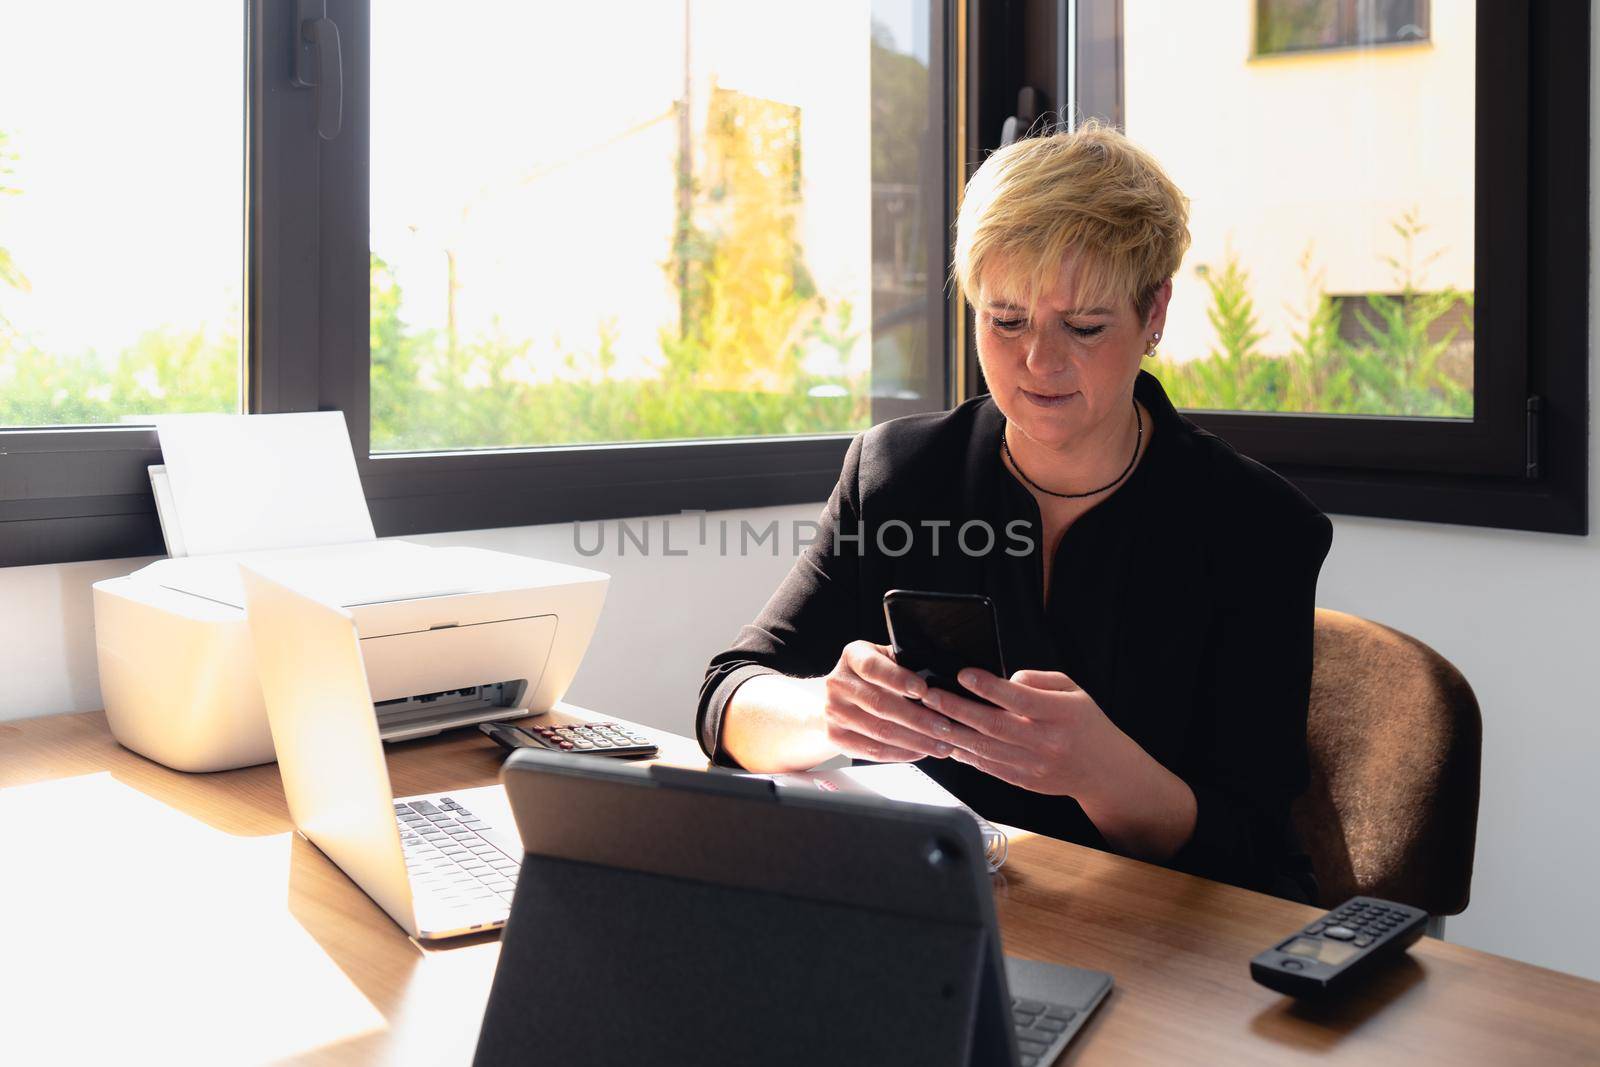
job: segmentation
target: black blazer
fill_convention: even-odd
[[[698,731],[702,746],[718,764],[733,764],[719,742],[723,709],[740,683],[761,672],[811,678],[829,672],[850,639],[888,643],[880,598],[891,588],[986,593],[996,605],[1007,669],[1062,670],[1084,688],[1119,727],[1193,789],[1198,807],[1194,836],[1169,865],[1204,876],[1293,898],[1312,899],[1316,888],[1290,828],[1289,806],[1307,785],[1306,735],[1316,580],[1331,542],[1331,523],[1299,490],[1178,414],[1153,375],[1141,372],[1134,389],[1155,423],[1145,456],[1126,482],[1067,529],[1055,556],[1047,609],[1042,593],[1041,523],[1035,501],[1000,461],[1003,416],[988,397],[974,398],[951,411],[903,417],[871,428],[851,442],[840,478],[820,519],[822,530],[759,615],[709,666],[700,696]],[[920,767],[989,819],[1103,849],[1106,843],[1074,799],[1031,793],[952,760],[925,759]],[[981,525],[970,526],[963,546],[956,535],[971,520],[983,520],[995,535],[989,552]]]

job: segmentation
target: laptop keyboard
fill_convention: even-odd
[[[1015,1030],[1022,1067],[1047,1067],[1059,1054],[1082,1023],[1077,1011],[1067,1007],[1024,998],[1012,998],[1012,1007]]]
[[[510,904],[521,859],[510,857],[479,834],[487,825],[449,797],[442,797],[437,804],[424,800],[394,803],[407,869],[413,885],[446,903],[467,908],[482,909],[498,903]]]

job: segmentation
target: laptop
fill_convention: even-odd
[[[1003,956],[984,849],[976,823],[966,812],[841,793],[775,791],[770,780],[665,767],[618,766],[603,760],[524,749],[513,753],[501,774],[526,854],[477,1047],[475,1063],[630,1064],[924,1064],[1043,1067],[1054,1062],[1113,987],[1109,974]]]
[[[277,759],[290,814],[297,828],[412,936],[422,940],[444,939],[501,927],[506,919],[523,854],[515,836],[497,831],[448,794],[394,798],[355,623],[351,613],[307,596],[241,565],[247,615]]]

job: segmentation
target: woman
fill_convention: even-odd
[[[1096,126],[1021,141],[995,152],[969,181],[957,226],[954,273],[975,313],[977,350],[990,393],[947,412],[910,416],[872,428],[854,439],[822,520],[823,530],[752,625],[709,665],[698,713],[701,743],[716,762],[769,772],[807,768],[838,754],[874,761],[919,761],[922,768],[987,818],[1291,898],[1311,899],[1315,886],[1290,830],[1289,805],[1307,784],[1305,737],[1316,579],[1332,538],[1329,520],[1292,486],[1180,416],[1140,361],[1157,350],[1176,271],[1188,244],[1186,200],[1154,160],[1112,129]],[[880,599],[891,588],[983,593],[996,605],[1010,678],[964,671],[960,682],[994,706],[929,688],[891,659]],[[953,534],[976,519],[995,532],[989,544],[976,532],[957,545]]]

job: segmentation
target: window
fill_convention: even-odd
[[[1410,44],[1429,40],[1429,0],[1256,0],[1255,51],[1259,55],[1393,44]],[[1454,14],[1446,4],[1443,14]]]
[[[1165,159],[1194,198],[1196,244],[1162,356],[1169,384],[1196,420],[1297,482],[1328,511],[1577,532],[1587,528],[1589,6],[1582,5],[1113,0],[972,5],[905,0],[795,5],[692,0],[656,5],[455,5],[445,17],[412,1],[325,0],[340,44],[320,54],[328,79],[311,88],[318,66],[295,0],[187,1],[162,22],[101,12],[92,32],[43,4],[10,13],[0,48],[0,250],[0,565],[152,554],[162,549],[144,468],[160,459],[148,416],[174,410],[344,410],[378,531],[393,534],[818,500],[828,491],[852,430],[895,415],[945,406],[977,378],[944,280],[958,184],[1022,103],[1114,120]],[[616,23],[655,49],[622,57]],[[1326,381],[1295,377],[1299,350]],[[48,92],[70,70],[74,92]]]
[[[874,326],[908,285],[922,299],[929,285],[919,237],[921,133],[928,128],[926,14],[893,25],[854,4],[819,5],[806,19],[789,20],[784,5],[734,0],[647,4],[625,2],[558,8],[468,2],[441,24],[434,4],[396,3],[375,7],[373,26],[371,213],[372,257],[371,447],[377,453],[854,432],[872,423],[874,397],[907,400],[915,410],[944,406],[942,379],[888,351],[875,360]],[[602,40],[620,78],[597,78],[593,42]],[[899,174],[901,182],[878,181],[874,167]],[[581,84],[581,106],[560,103]]]
[[[447,55],[497,56],[484,37],[524,40],[540,62],[493,61],[440,82],[408,73],[405,37],[423,32],[424,19],[398,3],[373,10],[373,76],[354,79],[372,98],[371,204],[370,279],[375,313],[390,299],[398,311],[385,329],[374,319],[369,365],[363,352],[353,392],[338,404],[352,414],[364,480],[380,531],[415,532],[818,500],[831,488],[851,432],[890,416],[948,403],[946,268],[949,219],[947,28],[943,7],[924,2],[820,5],[797,27],[784,4],[687,3],[517,12],[489,4]],[[591,53],[573,42],[610,40],[603,28],[622,17],[639,24],[615,87],[595,83]],[[413,81],[432,81],[433,110],[388,103]],[[433,177],[379,190],[396,167],[422,168]],[[419,163],[416,146],[438,141],[441,158]],[[477,132],[456,140],[434,113]],[[584,107],[557,106],[581,84]],[[538,18],[534,34],[518,18]]]
[[[8,7],[0,46],[0,270],[0,427],[113,424],[165,412],[240,410],[243,288],[243,22],[240,7],[207,0],[179,0],[159,22],[133,5],[107,5],[95,14],[95,32],[83,32],[83,12],[72,5],[33,4]],[[182,63],[151,63],[151,55],[183,52]]]
[[[1475,125],[1471,107],[1476,63],[1476,5],[1469,0],[1443,6],[1432,48],[1381,55],[1365,36],[1328,38],[1351,50],[1313,61],[1279,64],[1248,63],[1234,45],[1248,30],[1249,10],[1243,3],[1199,5],[1150,0],[1128,0],[1122,17],[1123,119],[1127,133],[1159,158],[1191,200],[1191,245],[1169,312],[1156,372],[1179,407],[1200,410],[1415,416],[1471,420],[1473,413]],[[1406,4],[1260,2],[1257,25],[1305,26],[1320,19],[1335,31],[1359,10],[1362,27]],[[1219,151],[1216,116],[1226,115],[1228,151]]]
[[[393,534],[819,500],[833,483],[850,434],[881,419],[949,403],[951,308],[943,289],[953,208],[950,121],[959,82],[948,7],[923,0],[824,3],[797,20],[792,5],[695,0],[655,5],[453,5],[449,18],[416,1],[325,0],[338,32],[317,50],[300,29],[324,4],[251,0],[179,18],[185,52],[204,64],[149,64],[175,47],[172,23],[135,19],[94,39],[114,60],[84,67],[82,27],[9,36],[1,74],[39,82],[38,67],[106,72],[101,92],[76,95],[120,107],[121,125],[78,129],[79,141],[137,141],[115,159],[80,163],[52,225],[62,232],[91,207],[104,225],[81,241],[82,277],[120,282],[119,303],[82,315],[87,285],[49,289],[68,332],[47,332],[17,294],[37,243],[0,211],[0,311],[38,336],[40,390],[63,403],[4,420],[0,448],[0,565],[158,553],[161,546],[144,468],[160,459],[148,416],[174,410],[344,410],[378,532]],[[19,134],[0,185],[42,190]],[[61,40],[73,55],[27,57],[28,41]],[[62,274],[31,267],[35,294]]]
[[[1589,13],[1587,5],[1532,5],[1496,0],[1452,4],[1138,0],[1083,0],[1064,6],[1037,0],[979,26],[1022,44],[979,49],[979,151],[1026,87],[1045,99],[1040,108],[1113,121],[1162,160],[1191,199],[1193,246],[1178,276],[1156,372],[1191,419],[1281,472],[1330,512],[1576,533],[1587,530],[1588,223]],[[1427,48],[1389,47],[1426,38]]]

